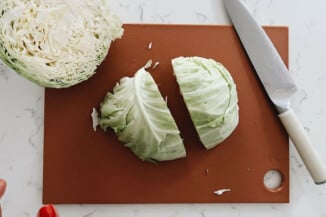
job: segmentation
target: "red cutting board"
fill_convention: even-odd
[[[123,38],[114,42],[105,61],[101,65],[94,76],[85,82],[67,89],[46,89],[45,94],[43,203],[196,203],[289,202],[289,151],[288,138],[278,119],[275,111],[262,88],[232,26],[166,25],[134,25],[124,25],[125,31]],[[104,132],[99,129],[94,133],[90,114],[93,107],[98,107],[107,91],[111,91],[115,84],[124,76],[131,76],[150,59],[161,63],[154,69],[149,69],[167,101],[183,137],[187,152],[187,157],[183,159],[155,164],[141,161],[119,142],[113,131]],[[172,71],[170,60],[179,56],[198,56],[215,59],[225,65],[229,70],[237,84],[240,112],[240,123],[231,136],[220,145],[210,150],[205,150],[198,138],[184,104]],[[284,27],[266,27],[266,31],[270,36],[284,61],[288,63],[288,29]],[[277,169],[283,173],[283,186],[278,192],[270,192],[264,187],[263,180],[264,174],[271,169]],[[218,197],[213,191],[227,187],[232,190]],[[152,42],[152,49],[148,49],[149,42]]]

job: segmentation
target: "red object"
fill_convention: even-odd
[[[2,197],[5,191],[6,187],[6,181],[2,179],[0,179],[0,199]]]
[[[37,217],[59,217],[59,215],[55,208],[51,203],[50,205],[46,205],[41,207],[38,212]]]

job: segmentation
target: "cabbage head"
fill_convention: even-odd
[[[0,57],[7,65],[26,78],[41,86],[59,88],[72,86],[87,79],[93,75],[98,65],[103,61],[107,54],[112,41],[122,36],[123,32],[122,23],[116,15],[112,14],[104,0],[0,0]]]
[[[162,161],[178,159],[186,156],[185,148],[176,124],[167,106],[166,102],[161,95],[157,86],[151,75],[144,69],[144,68],[140,68],[133,77],[124,77],[115,86],[112,93],[108,92],[100,106],[100,110],[99,125],[105,130],[109,127],[113,129],[118,136],[118,139],[124,143],[126,147],[130,148],[132,152],[142,160],[147,161]]]
[[[224,141],[234,130],[238,124],[239,120],[238,107],[238,100],[236,86],[231,75],[225,67],[221,64],[212,59],[208,59],[200,57],[179,57],[172,60],[173,71],[179,85],[180,90],[190,115],[201,141],[206,148],[209,149]]]

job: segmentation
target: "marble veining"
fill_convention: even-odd
[[[0,77],[2,81],[8,81],[9,79],[9,73],[7,68],[3,62],[1,60],[0,63]]]
[[[204,14],[200,12],[196,12],[197,21],[198,23],[202,23],[203,24],[208,22],[208,17]]]
[[[0,176],[8,180],[8,190],[1,202],[4,217],[14,217],[18,216],[33,217],[41,205],[43,141],[43,123],[44,89],[33,84],[15,73],[0,61]],[[299,90],[293,97],[292,106],[310,136],[322,159],[326,162],[325,130],[326,116],[326,101],[322,98],[326,90],[326,73],[325,69],[326,31],[326,2],[322,0],[317,0],[310,2],[303,0],[268,0],[264,1],[254,0],[244,0],[259,22],[263,25],[289,26],[289,67]],[[62,217],[105,217],[109,216],[120,217],[145,217],[149,216],[192,217],[244,216],[253,217],[258,216],[270,217],[274,216],[299,217],[311,216],[316,217],[326,217],[326,185],[315,187],[294,147],[290,144],[291,200],[290,204],[177,204],[97,205],[57,205]],[[140,0],[109,0],[112,10],[119,15],[124,23],[219,24],[230,24],[229,20],[224,9],[222,0],[204,0],[200,1],[188,0],[154,0],[150,1]]]

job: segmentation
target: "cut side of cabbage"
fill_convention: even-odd
[[[104,59],[108,53],[108,50],[112,41],[121,37],[123,33],[122,24],[118,17],[112,14],[105,0],[0,0],[0,58],[10,67],[23,76],[41,86],[58,88],[67,87],[74,85],[89,78],[94,74],[97,67]]]
[[[212,148],[226,139],[234,130],[238,124],[239,120],[238,107],[238,99],[236,90],[236,86],[231,75],[223,65],[213,60],[200,57],[179,57],[172,60],[173,71],[176,77],[182,95],[195,127],[202,143],[208,149]]]
[[[124,77],[115,86],[112,93],[108,92],[100,106],[100,110],[99,125],[105,130],[110,126],[118,136],[118,139],[124,143],[126,147],[130,148],[132,152],[142,160],[147,161],[162,161],[178,159],[186,156],[185,148],[176,124],[168,108],[166,103],[161,95],[157,86],[151,75],[144,68],[140,68],[133,77]]]

